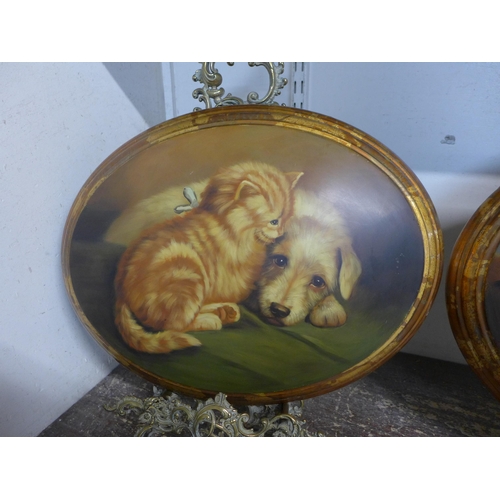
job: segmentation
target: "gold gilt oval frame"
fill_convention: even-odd
[[[441,279],[443,254],[441,231],[432,202],[418,179],[402,161],[382,144],[367,134],[338,120],[312,112],[283,107],[244,105],[206,110],[181,116],[158,125],[136,136],[111,154],[91,175],[74,201],[65,226],[62,248],[62,264],[65,283],[72,304],[80,320],[96,341],[109,353],[122,364],[151,382],[185,395],[203,399],[223,391],[232,404],[265,404],[309,398],[337,389],[358,379],[380,366],[403,347],[410,339],[424,320],[433,302]],[[278,163],[286,152],[291,170],[297,170],[303,166],[297,158],[307,159],[318,156],[318,147],[334,148],[340,156],[363,166],[377,182],[386,183],[394,197],[401,201],[409,215],[419,250],[419,265],[414,288],[411,292],[411,299],[401,315],[376,346],[363,353],[363,334],[367,340],[371,334],[368,328],[351,324],[353,343],[361,354],[343,368],[313,380],[305,378],[297,382],[289,381],[299,372],[309,370],[305,362],[286,375],[282,375],[283,386],[261,387],[257,384],[248,390],[233,389],[231,385],[213,383],[209,388],[202,382],[193,384],[163,375],[151,368],[151,355],[136,357],[123,348],[90,317],[89,309],[98,308],[103,300],[96,296],[85,309],[75,288],[75,273],[79,265],[72,252],[76,246],[75,228],[81,229],[81,220],[99,196],[104,206],[112,198],[121,196],[106,187],[115,180],[128,177],[130,164],[149,154],[151,148],[167,147],[171,141],[192,140],[193,145],[206,132],[226,140],[224,133],[247,133],[260,135],[256,148],[248,148],[249,154],[262,155],[265,149]],[[334,335],[351,349],[349,336],[340,335],[341,330],[332,333],[322,332],[311,325],[303,324],[301,331],[321,342],[325,335]],[[363,184],[363,174],[356,177],[356,167],[341,165],[341,169],[348,185]],[[400,277],[399,259],[405,258],[402,251],[394,259],[392,275],[405,282],[404,269]],[[283,143],[263,144],[274,136],[284,137],[292,152],[282,149]],[[355,202],[360,210],[369,202],[370,195],[365,195],[364,202],[361,194]],[[295,143],[302,141],[315,145],[307,152]],[[230,135],[226,142],[219,142],[215,148],[222,149],[235,138]],[[213,148],[202,156],[206,162],[218,150]],[[391,219],[397,224],[404,224],[396,210]],[[380,322],[390,324],[395,319],[388,313]],[[285,353],[274,359],[295,358],[292,351]],[[91,270],[84,268],[81,279],[85,281]],[[336,355],[331,352],[322,358],[328,362]],[[84,259],[92,254],[92,248],[83,251]],[[391,289],[390,279],[386,278],[386,291]],[[166,359],[161,369],[171,369]],[[377,195],[372,186],[366,186],[367,190]],[[87,221],[84,230],[92,228]],[[204,372],[210,375],[210,365]],[[236,368],[228,365],[228,372]]]
[[[500,189],[497,189],[476,211],[463,229],[454,247],[447,276],[446,291],[449,320],[458,345],[467,362],[496,398],[500,400],[500,346],[493,333],[493,328],[499,329],[493,318],[487,315],[487,301],[492,299],[489,294],[492,286],[491,272],[493,263],[500,244]],[[500,310],[498,304],[494,309]]]

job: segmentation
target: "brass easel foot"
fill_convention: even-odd
[[[230,404],[223,393],[217,394],[214,399],[202,401],[180,396],[172,392],[167,395],[156,395],[143,400],[132,396],[124,397],[114,405],[105,406],[106,410],[116,412],[121,415],[126,415],[135,410],[141,412],[138,418],[139,426],[135,436],[182,436],[205,437],[209,436],[222,437],[255,437],[272,436],[295,437],[324,436],[320,433],[309,433],[304,427],[306,422],[301,420],[303,402],[285,403],[285,413],[280,413],[283,409],[283,405],[249,406],[239,411]]]

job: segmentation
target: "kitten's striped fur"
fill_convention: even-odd
[[[202,194],[200,206],[182,215],[156,225],[144,231],[127,249],[120,260],[115,281],[116,299],[116,324],[125,342],[135,350],[152,353],[164,353],[200,344],[199,340],[184,332],[221,329],[222,325],[239,320],[239,309],[237,305],[249,295],[260,274],[266,255],[266,246],[283,234],[283,227],[293,212],[293,188],[303,173],[284,173],[265,163],[247,162],[219,170],[211,179]]]

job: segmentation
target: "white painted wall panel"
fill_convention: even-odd
[[[308,90],[308,109],[327,114],[357,127],[375,137],[396,153],[414,170],[427,170],[443,172],[496,173],[500,168],[500,151],[498,138],[500,127],[500,63],[311,63]],[[454,145],[445,143],[445,136],[455,136]]]

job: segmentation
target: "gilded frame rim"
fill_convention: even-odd
[[[458,345],[468,364],[496,398],[500,400],[500,349],[494,339],[486,313],[486,295],[490,265],[500,243],[500,187],[480,206],[467,223],[459,236],[453,250],[446,280],[446,293],[448,314],[452,330]]]
[[[217,108],[184,115],[160,124],[134,137],[111,154],[90,176],[75,199],[65,224],[62,246],[62,267],[65,284],[71,303],[83,325],[97,342],[120,363],[151,382],[188,396],[203,399],[214,396],[218,391],[206,390],[184,385],[159,377],[131,361],[107,344],[85,314],[75,294],[70,269],[70,248],[73,235],[79,217],[89,200],[100,186],[132,157],[145,149],[178,136],[213,127],[223,127],[229,125],[263,125],[281,127],[307,132],[337,143],[362,156],[388,176],[403,195],[413,212],[421,234],[424,252],[422,280],[414,302],[400,325],[385,343],[360,362],[339,374],[319,382],[289,390],[266,393],[227,393],[228,400],[235,404],[266,404],[304,399],[320,395],[342,387],[373,371],[395,354],[411,339],[426,317],[437,293],[442,274],[443,258],[442,234],[434,207],[427,193],[416,176],[401,160],[382,144],[367,134],[339,120],[312,112],[292,108],[247,105]]]

